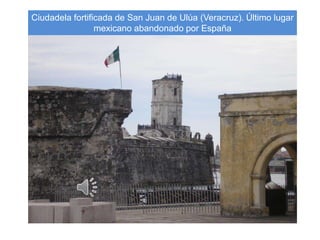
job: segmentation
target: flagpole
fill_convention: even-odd
[[[119,68],[120,74],[120,78],[121,90],[122,88],[122,77],[121,66],[121,62],[119,59]]]

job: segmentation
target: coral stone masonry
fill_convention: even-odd
[[[167,138],[160,138],[137,136],[131,136],[123,137],[123,131],[121,127],[125,118],[132,112],[131,105],[131,90],[125,90],[113,89],[107,90],[54,87],[29,87],[29,199],[36,199],[42,196],[54,200],[54,192],[71,188],[75,190],[77,185],[86,179],[94,178],[98,185],[97,198],[104,188],[111,185],[124,184],[151,183],[164,183],[168,182],[197,184],[202,183],[211,183],[212,179],[210,163],[210,157],[206,147],[214,142],[190,141],[184,141]],[[44,195],[51,192],[53,195]]]
[[[131,113],[131,90],[107,90],[85,89],[53,87],[34,87],[29,89],[29,191],[33,195],[41,194],[47,191],[54,191],[63,186],[75,186],[84,179],[94,177],[101,185],[113,183],[116,175],[117,166],[123,156],[119,143],[122,138],[122,133],[121,126],[124,119]]]

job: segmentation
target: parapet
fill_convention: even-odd
[[[38,87],[29,87],[29,136],[39,136],[43,137],[60,136],[65,136],[69,137],[74,136],[91,136],[99,122],[106,113],[116,114],[120,118],[124,118],[128,116],[131,111],[131,90],[125,90],[113,89],[109,90],[93,89],[71,88],[48,86],[42,86]]]
[[[115,202],[93,202],[91,198],[72,198],[69,203],[67,202],[39,202],[29,201],[28,208],[28,215],[29,223],[112,223],[116,221],[116,216],[115,212],[116,204]]]

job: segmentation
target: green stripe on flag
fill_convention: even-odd
[[[117,49],[113,51],[113,54],[114,62],[119,61],[120,61],[120,59],[119,46],[116,48]]]

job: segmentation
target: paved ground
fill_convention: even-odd
[[[158,212],[150,212],[146,213],[141,210],[120,210],[116,212],[116,222],[121,223],[296,223],[297,221],[296,216],[281,216],[259,217],[223,217],[216,213],[182,213],[178,211],[172,211],[164,212],[166,211]]]

